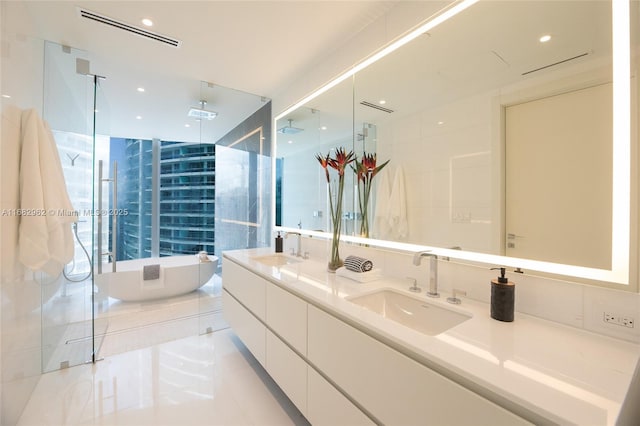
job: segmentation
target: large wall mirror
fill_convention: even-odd
[[[371,64],[344,75],[338,83],[276,117],[277,156],[281,161],[283,226],[330,232],[327,211],[326,181],[314,155],[344,145],[359,154],[376,152],[379,162],[390,160],[389,164],[375,179],[377,187],[369,210],[372,238],[379,244],[397,242],[443,250],[457,249],[454,257],[620,284],[629,284],[630,248],[635,247],[631,193],[636,190],[636,168],[638,78],[637,73],[639,6],[636,1],[526,1],[510,2],[486,0],[451,4],[470,6],[447,20],[413,35],[410,41]],[[342,229],[357,240],[359,219],[352,175]],[[403,212],[406,230],[385,226],[385,213],[391,210]],[[399,186],[405,197],[387,196]],[[399,199],[405,203],[400,209],[388,203]]]

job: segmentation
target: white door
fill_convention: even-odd
[[[505,248],[508,256],[608,269],[611,267],[612,131],[612,84],[604,84],[507,107],[505,117],[506,147]]]

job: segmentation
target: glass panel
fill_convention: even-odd
[[[96,151],[96,159],[103,159],[104,178],[117,177],[117,195],[115,205],[113,198],[114,182],[103,182],[103,206],[110,214],[103,224],[103,252],[110,252],[115,246],[116,272],[112,272],[111,256],[103,256],[103,271],[95,279],[104,304],[109,310],[109,328],[99,355],[103,357],[163,342],[197,333],[198,296],[194,293],[199,277],[196,255],[202,247],[203,218],[206,214],[206,202],[200,202],[208,195],[201,190],[206,181],[202,176],[209,153],[201,151],[198,143],[185,133],[181,133],[173,139],[168,125],[166,111],[178,109],[186,113],[183,102],[170,94],[170,90],[191,93],[199,87],[200,81],[180,80],[153,85],[145,78],[135,79],[127,74],[129,80],[147,81],[146,90],[164,98],[161,110],[155,103],[145,102],[142,95],[134,100],[123,97],[112,100],[112,107],[118,115],[129,108],[126,102],[142,101],[135,109],[140,115],[135,126],[114,123],[117,133],[105,140],[102,152]],[[114,78],[105,80],[106,85],[119,81]],[[113,212],[117,217],[116,227],[112,223]],[[117,173],[113,172],[113,164],[117,162]],[[119,115],[118,121],[128,119]],[[112,70],[116,74],[123,70]]]
[[[55,278],[41,273],[42,303],[42,370],[45,372],[90,361],[93,350],[92,295],[92,284],[91,253],[93,244],[91,215],[92,203],[94,82],[92,77],[77,72],[77,65],[88,64],[87,52],[66,48],[54,43],[45,42],[44,99],[43,118],[49,123],[58,149],[67,189],[73,208],[78,214],[78,222],[72,226],[74,245],[74,256],[71,262],[65,266],[61,274]]]
[[[201,146],[214,150],[207,167],[208,186],[207,191],[213,191],[215,198],[212,211],[207,216],[209,220],[215,220],[206,236],[215,235],[215,246],[203,243],[203,249],[207,250],[210,256],[215,255],[218,259],[216,274],[211,276],[212,264],[200,263],[200,280],[205,283],[199,290],[200,299],[199,316],[199,333],[207,333],[228,327],[222,315],[221,293],[222,289],[221,272],[223,251],[242,248],[269,246],[271,241],[271,221],[270,217],[271,179],[270,143],[271,139],[271,102],[266,98],[202,82],[201,98],[209,103],[214,110],[220,107],[212,103],[233,99],[243,108],[243,112],[230,130],[221,135],[219,130],[223,116],[210,120],[200,121]]]
[[[225,177],[217,182],[216,234],[218,238],[216,253],[231,249],[264,247],[270,244],[269,237],[271,233],[268,225],[265,221],[269,215],[269,194],[264,185],[270,181],[270,157],[256,152],[227,147],[218,146],[217,151],[218,174]],[[250,138],[256,143],[260,136],[256,134]]]

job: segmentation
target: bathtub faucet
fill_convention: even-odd
[[[294,253],[296,257],[302,257],[301,242],[301,233],[299,232],[286,232],[285,234],[285,238],[286,238],[290,235],[297,235],[298,239],[297,240],[297,251],[298,252]]]
[[[207,252],[205,251],[200,251],[197,255],[198,258],[200,263],[205,262],[209,262],[212,260],[210,260]]]

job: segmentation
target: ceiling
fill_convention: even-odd
[[[285,156],[303,152],[322,143],[329,147],[348,143],[353,137],[353,127],[362,128],[364,123],[381,124],[387,121],[401,122],[401,117],[443,106],[460,99],[466,99],[478,94],[491,92],[497,95],[503,88],[523,84],[530,80],[549,78],[568,78],[591,67],[601,66],[610,67],[611,53],[611,10],[609,2],[559,1],[548,2],[538,1],[482,1],[356,74],[353,80],[347,80],[308,103],[306,107],[295,110],[279,121],[277,128],[286,125],[288,119],[293,119],[293,126],[306,130],[294,135],[278,135],[277,156]],[[382,99],[386,100],[384,107],[391,109],[391,113],[360,105],[363,100],[376,105]],[[542,44],[539,39],[543,34],[553,34],[552,40]],[[450,118],[443,117],[442,122],[448,122]]]
[[[157,137],[166,140],[202,140],[198,124],[187,127],[187,110],[204,98],[211,85],[202,85],[201,81],[213,83],[214,87],[227,89],[223,100],[208,99],[207,108],[220,113],[207,127],[217,129],[209,135],[213,139],[224,134],[245,118],[248,110],[261,105],[265,98],[274,98],[308,70],[368,25],[387,13],[396,1],[263,1],[29,1],[24,3],[38,33],[29,35],[86,51],[91,62],[90,72],[108,77],[101,85],[109,109],[110,135],[120,137],[149,138]],[[80,17],[78,6],[142,29],[141,19],[150,18],[155,24],[147,30],[182,41],[180,47],[176,48]],[[242,102],[249,102],[247,108],[239,107]],[[234,94],[239,97],[232,109]],[[144,92],[137,92],[137,87],[144,87]]]

